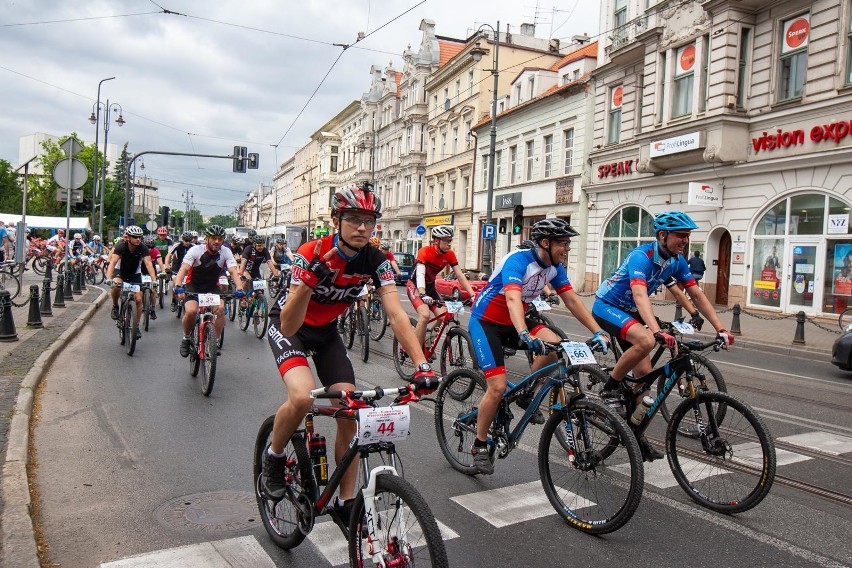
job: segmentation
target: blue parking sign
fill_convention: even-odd
[[[495,240],[497,232],[497,225],[490,223],[485,223],[482,227],[482,238],[485,240]]]

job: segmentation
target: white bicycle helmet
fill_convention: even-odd
[[[132,237],[142,237],[144,233],[140,227],[135,225],[130,225],[125,230],[125,234]]]
[[[431,235],[433,239],[444,238],[453,238],[454,234],[454,227],[447,225],[440,225],[442,226],[437,226],[432,229]]]

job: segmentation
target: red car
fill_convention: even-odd
[[[438,293],[445,299],[450,299],[460,301],[468,299],[469,295],[464,289],[456,278],[454,273],[451,272],[445,276],[443,275],[438,275],[435,281],[435,286]],[[474,292],[477,293],[487,285],[488,281],[484,279],[471,279],[475,277],[481,278],[483,275],[465,273],[469,283]]]

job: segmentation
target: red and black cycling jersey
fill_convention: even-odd
[[[362,289],[366,283],[371,282],[377,287],[388,285],[395,285],[393,269],[384,254],[374,247],[366,247],[351,260],[344,259],[338,252],[327,263],[331,270],[331,275],[326,283],[316,287],[311,296],[304,323],[316,327],[331,323],[351,305],[359,297]],[[292,285],[296,286],[301,285],[301,279],[309,263],[313,259],[317,241],[313,240],[303,244],[296,253],[292,273]],[[278,319],[286,297],[286,291],[282,290],[270,311],[270,318]],[[337,235],[321,238],[320,258],[333,247],[337,246]]]
[[[254,246],[243,248],[242,259],[246,261],[245,270],[253,280],[261,279],[260,268],[262,264],[271,260],[271,256],[268,249],[264,248],[262,251],[257,251]]]
[[[423,264],[425,267],[425,285],[434,285],[436,277],[445,267],[449,266],[454,267],[458,265],[458,261],[454,251],[450,250],[444,253],[438,252],[435,245],[428,245],[420,249],[415,260],[415,265],[411,272],[410,279],[417,285],[416,269],[418,264]]]

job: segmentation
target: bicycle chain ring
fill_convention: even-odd
[[[303,493],[299,493],[294,500],[290,501],[297,510],[298,526],[299,530],[305,535],[308,535],[313,529],[315,522],[315,517],[312,503],[308,497]]]

